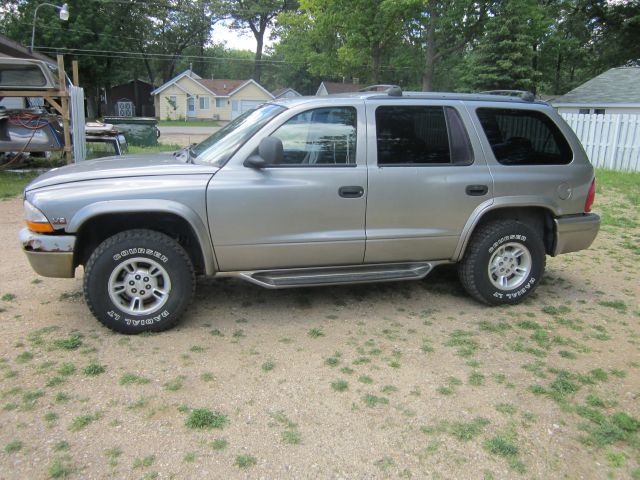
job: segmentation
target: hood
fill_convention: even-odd
[[[50,170],[29,183],[25,190],[28,191],[44,187],[66,183],[101,179],[146,176],[205,174],[214,174],[219,168],[207,165],[187,164],[180,157],[176,157],[171,153],[160,153],[158,154],[146,154],[117,156],[87,161]]]

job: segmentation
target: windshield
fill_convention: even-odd
[[[284,107],[270,104],[266,104],[262,106],[246,112],[232,121],[199,144],[190,149],[190,155],[193,159],[194,163],[207,164],[222,167],[234,152],[250,138],[257,131],[274,117],[286,109]]]

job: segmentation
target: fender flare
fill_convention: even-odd
[[[85,206],[76,212],[68,223],[66,231],[70,233],[77,233],[85,222],[100,215],[111,214],[144,213],[166,213],[175,215],[183,219],[189,224],[196,236],[203,257],[206,275],[212,275],[217,271],[218,267],[213,247],[208,229],[198,214],[192,209],[178,202],[168,200],[148,199],[136,199],[134,203],[130,200],[112,200],[93,203]]]
[[[560,206],[555,202],[549,198],[537,196],[510,196],[490,199],[477,206],[469,217],[462,231],[452,258],[453,261],[457,262],[461,260],[473,233],[484,216],[489,212],[509,208],[542,208],[548,210],[554,217],[561,216]]]

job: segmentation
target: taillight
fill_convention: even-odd
[[[584,211],[587,213],[590,212],[593,205],[595,199],[596,187],[596,179],[594,178],[591,183],[585,203]]]

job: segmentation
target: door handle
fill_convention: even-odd
[[[468,185],[466,188],[466,194],[472,196],[482,196],[488,193],[488,186],[486,185]]]
[[[360,186],[344,186],[339,188],[338,192],[341,197],[346,198],[358,198],[363,196],[364,192],[364,188]]]

